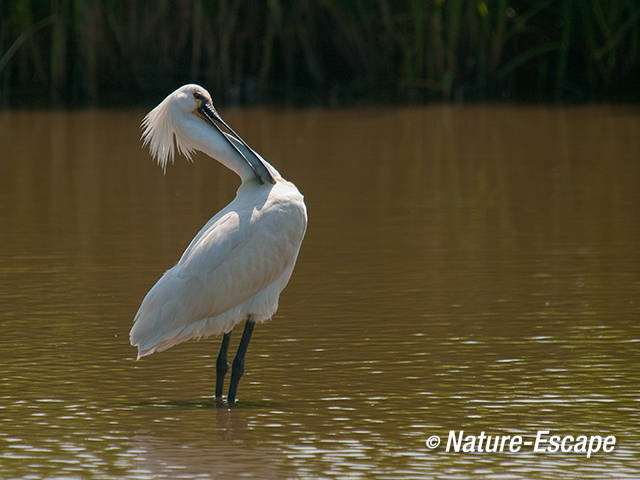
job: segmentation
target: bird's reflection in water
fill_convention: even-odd
[[[281,453],[275,446],[266,445],[258,439],[250,426],[255,413],[250,406],[239,403],[237,409],[221,408],[217,406],[215,400],[204,399],[191,402],[165,402],[154,405],[162,408],[193,413],[194,408],[206,412],[197,432],[182,430],[176,421],[172,426],[160,422],[161,428],[143,429],[131,439],[131,447],[122,456],[126,461],[129,472],[135,472],[134,478],[180,478],[180,472],[188,472],[189,478],[238,478],[250,470],[254,478],[268,479],[291,478]]]

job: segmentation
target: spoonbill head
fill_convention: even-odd
[[[261,183],[268,182],[274,184],[274,179],[264,165],[265,161],[242,140],[222,119],[216,110],[209,92],[198,85],[188,84],[176,90],[148,114],[143,121],[143,134],[144,144],[149,146],[151,154],[165,171],[168,162],[173,162],[176,146],[179,153],[190,160],[194,149],[209,153],[208,149],[215,149],[211,152],[213,157],[240,175],[243,180],[248,176],[255,175]],[[240,157],[229,159],[226,153],[229,147]],[[236,165],[236,160],[243,160],[240,165]],[[224,133],[220,125],[226,129],[228,133]]]

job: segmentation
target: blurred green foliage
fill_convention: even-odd
[[[638,100],[640,96],[640,2],[636,0],[366,0],[127,0],[0,0],[0,105],[30,104],[61,105],[94,103],[119,105],[156,98],[187,82],[200,82],[226,102],[284,101],[297,103],[330,104],[376,101],[480,100],[485,99],[587,101],[594,100]]]

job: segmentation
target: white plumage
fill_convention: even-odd
[[[278,172],[253,150],[223,122],[213,107],[209,93],[198,85],[187,85],[175,91],[144,118],[143,127],[144,142],[149,145],[152,154],[163,168],[174,158],[174,137],[178,151],[189,157],[193,150],[201,150],[233,170],[243,179],[234,200],[206,223],[191,242],[177,264],[166,272],[146,295],[136,315],[130,334],[131,344],[138,347],[138,358],[189,340],[230,332],[236,324],[249,319],[255,323],[270,319],[277,309],[279,296],[290,278],[306,228],[307,218],[303,197],[293,184],[283,179]],[[213,120],[221,122],[230,132],[224,134]]]

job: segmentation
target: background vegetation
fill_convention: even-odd
[[[66,105],[92,103],[121,105],[163,95],[184,82],[199,82],[211,89],[224,102],[282,101],[327,104],[380,101],[472,100],[485,99],[582,101],[640,99],[640,1],[634,0],[261,0],[0,0],[0,105],[31,104]]]

